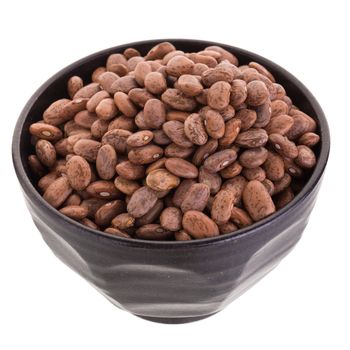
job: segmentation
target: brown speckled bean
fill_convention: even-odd
[[[198,113],[192,113],[185,119],[184,124],[184,132],[187,139],[191,141],[193,144],[198,145],[203,145],[207,143],[208,139],[208,135],[204,126],[203,120],[202,119]]]
[[[139,218],[146,214],[155,204],[157,201],[157,197],[152,189],[149,188],[145,186],[137,190],[133,193],[129,202],[127,206],[127,210],[129,214],[130,214],[135,218]]]
[[[187,161],[181,158],[170,158],[165,160],[165,167],[172,173],[177,176],[184,178],[196,178],[198,175],[198,170],[194,165]]]
[[[112,179],[115,174],[115,169],[117,162],[117,154],[114,148],[114,147],[109,144],[106,144],[101,147],[98,151],[96,161],[96,167],[98,174],[101,178],[105,180],[109,180]]]
[[[242,198],[245,206],[253,220],[256,221],[260,220],[273,213],[277,210],[276,209],[271,197],[262,183],[258,181],[254,180],[249,182],[245,187]]]
[[[143,114],[144,121],[148,128],[157,129],[159,128],[165,123],[166,119],[166,111],[165,106],[163,102],[157,99],[149,99],[145,104]]]
[[[90,183],[86,189],[87,193],[91,196],[96,198],[109,199],[113,199],[120,198],[121,196],[121,192],[115,187],[113,182],[104,180],[100,180]]]
[[[219,112],[216,111],[211,109],[207,109],[207,110],[203,112],[203,116],[205,128],[208,135],[213,138],[215,139],[219,139],[223,137],[225,133],[225,124],[224,120],[222,116]]]
[[[170,238],[173,236],[173,232],[165,229],[158,224],[147,224],[142,226],[136,230],[136,237],[140,239],[151,240],[165,240]]]
[[[167,207],[167,208],[163,210],[160,216],[160,223],[163,228],[169,231],[179,231],[182,227],[182,214],[181,210],[175,207]]]
[[[121,200],[113,200],[115,201],[110,201],[107,203],[103,205],[96,211],[95,216],[95,222],[98,226],[105,227],[110,225],[113,218],[117,216],[119,214],[125,211],[126,207],[125,202]]]
[[[286,136],[281,135],[281,134],[274,133],[269,135],[269,143],[274,147],[275,151],[284,157],[292,158],[296,158],[298,155],[298,149],[294,142],[289,140]]]
[[[185,211],[192,210],[203,211],[205,208],[207,204],[210,194],[210,187],[203,183],[195,183],[190,187],[185,195],[183,200],[181,204],[181,208],[182,212],[187,212]]]
[[[126,143],[131,147],[139,147],[144,146],[151,142],[153,138],[153,134],[151,131],[147,130],[142,130],[131,135],[127,138]]]
[[[42,164],[48,167],[52,167],[56,161],[56,150],[55,148],[50,141],[49,141],[42,139],[38,140],[35,146],[36,154],[38,158]]]
[[[147,175],[146,180],[146,184],[152,189],[156,191],[166,191],[172,189],[176,187],[180,184],[180,178],[174,175],[167,170],[165,169],[156,169],[158,170],[154,170]]]
[[[257,147],[264,146],[268,140],[268,136],[265,130],[261,128],[250,128],[250,129],[239,134],[236,139],[235,142],[237,145],[246,148],[253,148]]]
[[[230,102],[230,97],[231,85],[228,83],[224,81],[219,81],[215,83],[209,88],[208,95],[208,105],[212,108],[218,110],[222,110],[226,108],[229,104]]]
[[[218,227],[214,221],[207,216],[201,212],[193,210],[189,210],[184,214],[182,222],[183,227],[188,234],[197,239],[202,238],[206,238],[215,236],[219,235],[219,231]]]
[[[314,152],[308,147],[304,145],[300,145],[298,146],[297,147],[298,151],[298,155],[295,159],[296,165],[297,163],[300,167],[309,169],[314,167],[316,163],[316,158]]]
[[[266,101],[269,97],[269,92],[265,84],[261,81],[257,80],[252,80],[254,81],[250,81],[247,85],[247,103],[252,106],[257,106],[261,105],[266,102]]]
[[[68,179],[65,177],[59,177],[59,178],[52,182],[45,191],[43,198],[51,205],[56,208],[60,206],[68,197],[71,193],[72,192],[72,188],[69,183]]]
[[[251,225],[253,222],[252,218],[249,215],[246,211],[242,209],[237,207],[233,207],[231,212],[231,216],[230,219],[236,224],[240,227],[245,227]]]
[[[66,168],[67,178],[72,188],[78,191],[84,190],[89,184],[91,180],[91,176],[92,176],[90,167],[87,161],[83,157],[79,156],[73,156],[68,160],[66,164]]]
[[[138,180],[142,179],[145,175],[145,169],[142,165],[136,164],[134,164],[129,161],[124,161],[116,165],[116,170],[117,174],[128,180]]]
[[[263,167],[266,173],[267,178],[272,181],[278,181],[282,179],[285,173],[284,168],[284,163],[283,158],[279,155],[273,152],[268,152],[268,154],[266,160],[263,165]]]
[[[211,218],[219,225],[225,224],[229,221],[234,203],[234,198],[235,200],[234,194],[228,189],[224,190],[221,190],[215,195],[214,200],[212,204],[211,211]]]
[[[237,157],[237,153],[234,150],[230,149],[225,149],[227,150],[220,151],[213,154],[208,157],[204,162],[204,166],[208,171],[213,172],[218,172],[226,167],[235,161]]]
[[[149,164],[157,160],[162,157],[163,153],[163,149],[157,145],[149,144],[148,145],[140,147],[138,147],[129,151],[128,156],[129,160],[133,163],[142,165],[143,164]]]

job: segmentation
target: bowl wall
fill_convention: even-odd
[[[92,70],[104,64],[109,54],[123,51],[126,47],[133,46],[143,54],[162,39],[119,46],[99,52],[74,63],[52,77],[34,94],[25,107],[15,129],[13,143],[13,157],[17,175],[21,184],[25,199],[34,221],[45,241],[58,258],[87,280],[114,304],[136,315],[158,322],[175,323],[187,322],[206,317],[219,311],[245,291],[275,267],[300,239],[314,205],[329,152],[329,136],[327,123],[320,106],[308,90],[292,75],[272,62],[252,53],[230,46],[219,44],[236,55],[241,64],[256,61],[266,66],[274,75],[277,82],[282,84],[297,106],[317,120],[322,141],[316,150],[318,154],[318,163],[310,179],[305,187],[290,204],[270,217],[235,235],[227,235],[216,238],[190,242],[153,242],[123,239],[89,229],[65,217],[49,206],[34,188],[35,180],[29,171],[26,159],[32,150],[28,129],[31,123],[40,119],[43,112],[51,102],[66,95],[66,82],[71,75],[79,75],[88,83]],[[179,50],[190,51],[197,51],[216,43],[192,40],[170,40]]]

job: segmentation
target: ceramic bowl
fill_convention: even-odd
[[[299,240],[306,226],[320,187],[330,148],[330,138],[326,119],[320,105],[304,85],[287,71],[271,61],[253,53],[232,46],[197,40],[169,40],[181,51],[199,51],[210,45],[220,45],[237,56],[241,64],[256,61],[267,67],[275,77],[277,82],[283,85],[295,104],[301,109],[316,119],[321,140],[316,150],[318,162],[310,178],[300,193],[287,206],[265,219],[237,232],[207,239],[182,242],[147,241],[121,238],[88,228],[66,217],[45,202],[35,187],[35,180],[28,167],[27,158],[33,151],[28,130],[30,124],[40,119],[43,112],[52,101],[66,96],[66,82],[71,75],[80,75],[86,82],[96,67],[104,65],[109,54],[121,52],[128,47],[134,47],[144,54],[152,47],[163,40],[151,40],[118,46],[98,52],[73,63],[56,74],[43,84],[28,101],[19,117],[13,136],[13,159],[16,172],[30,213],[44,240],[58,258],[87,280],[113,304],[136,315],[152,321],[167,323],[182,323],[194,321],[213,315],[224,308],[268,273],[287,255]]]

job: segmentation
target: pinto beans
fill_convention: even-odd
[[[37,181],[37,188],[47,202],[62,213],[86,226],[124,239],[167,240],[185,241],[239,233],[241,229],[269,216],[289,203],[305,184],[317,162],[319,147],[313,147],[321,142],[316,120],[297,107],[269,70],[258,62],[251,62],[241,65],[234,54],[218,46],[210,46],[198,52],[186,52],[179,50],[170,42],[161,42],[142,54],[133,47],[107,56],[105,63],[90,72],[91,81],[84,73],[84,82],[80,76],[67,77],[67,99],[63,94],[57,101],[49,100],[43,112],[28,128],[33,149],[28,158],[28,167]]]

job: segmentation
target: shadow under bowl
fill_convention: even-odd
[[[57,257],[89,282],[115,305],[147,320],[165,323],[182,323],[194,321],[207,317],[221,310],[275,267],[300,239],[314,205],[328,157],[330,146],[328,125],[320,105],[304,85],[288,72],[276,64],[256,54],[231,46],[205,41],[193,40],[169,39],[178,49],[185,51],[199,51],[210,45],[219,45],[237,56],[241,64],[255,61],[267,67],[299,108],[313,117],[317,122],[321,141],[316,150],[318,162],[310,178],[299,194],[287,206],[265,219],[235,233],[206,239],[183,242],[167,242],[120,238],[88,228],[66,217],[45,202],[35,187],[35,182],[27,163],[27,156],[34,151],[30,142],[29,125],[40,119],[47,106],[55,100],[67,96],[66,83],[70,76],[77,75],[88,81],[94,69],[105,64],[109,54],[121,52],[128,47],[134,47],[144,54],[152,47],[163,40],[152,40],[121,45],[98,52],[73,63],[56,74],[43,84],[28,101],[19,118],[13,136],[13,159],[16,172],[30,213],[44,240]]]

